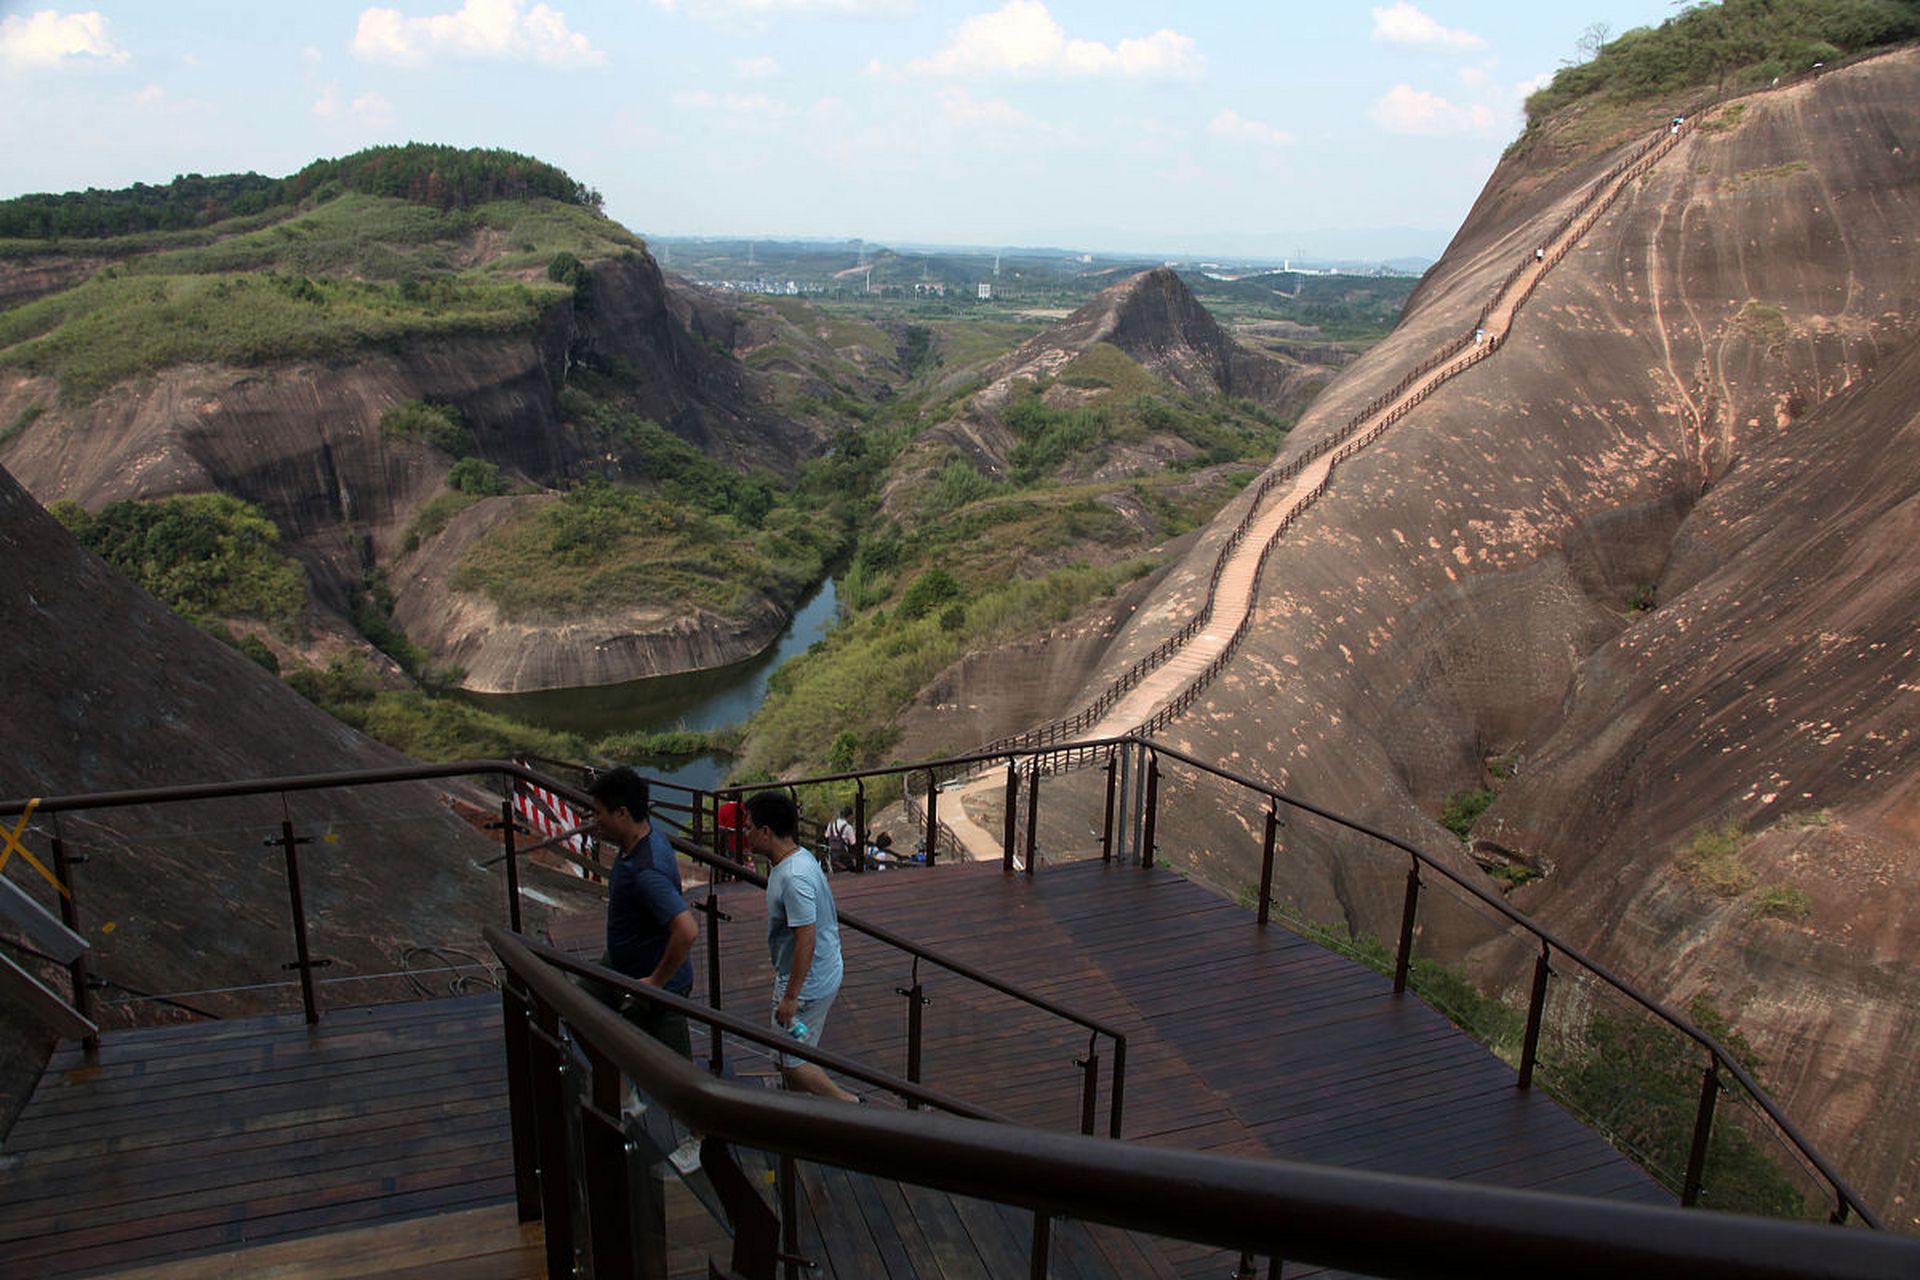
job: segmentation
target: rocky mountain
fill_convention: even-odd
[[[1202,400],[1235,396],[1288,417],[1299,411],[1331,374],[1331,366],[1287,360],[1235,343],[1172,270],[1157,268],[1125,279],[984,369],[963,410],[923,432],[916,446],[919,460],[909,459],[890,482],[888,500],[892,510],[948,457],[959,456],[990,478],[1009,476],[1023,431],[1008,415],[1025,395],[1046,410],[1059,414],[1117,404],[1140,396]],[[1100,450],[1077,450],[1062,462],[1061,479],[1110,479],[1200,457],[1205,450],[1165,417],[1145,422]]]
[[[499,868],[483,866],[492,844],[453,816],[441,799],[448,786],[409,782],[376,788],[80,812],[60,817],[59,830],[79,865],[74,887],[93,976],[106,979],[101,1012],[109,1026],[169,1016],[165,1005],[128,999],[132,993],[178,993],[193,1008],[219,1013],[298,1006],[297,993],[253,989],[286,980],[280,964],[294,955],[283,859],[266,841],[287,817],[313,842],[305,850],[304,892],[315,952],[329,961],[325,979],[405,969],[409,947],[469,947],[478,923],[505,918]],[[0,793],[17,798],[391,767],[412,763],[322,713],[256,664],[187,623],[77,544],[11,476],[0,470],[0,583],[12,603],[3,671],[10,731],[0,751]],[[5,1125],[44,1058],[44,1033],[0,1008],[0,1128]],[[54,907],[50,889],[16,864],[7,877]],[[29,843],[44,860],[52,819],[35,817]],[[45,979],[64,993],[66,974]]]
[[[1913,1225],[1920,1159],[1908,1137],[1920,1122],[1920,839],[1920,712],[1914,684],[1920,574],[1912,555],[1920,480],[1920,176],[1919,51],[1907,48],[1713,108],[1550,272],[1496,355],[1453,380],[1347,463],[1268,560],[1251,635],[1223,675],[1165,737],[1436,850],[1465,849],[1434,821],[1449,793],[1495,786],[1499,793],[1472,830],[1474,853],[1540,873],[1512,899],[1539,920],[1677,1008],[1706,993],[1758,1050],[1764,1080],[1889,1217]],[[1598,143],[1583,110],[1558,119],[1508,156],[1394,334],[1328,388],[1289,439],[1288,456],[1338,429],[1356,409],[1473,325],[1480,306],[1600,176],[1688,101],[1655,101]],[[1312,917],[1389,938],[1397,927],[1402,865],[1371,866],[1297,829],[1276,890]],[[1232,813],[1181,813],[1220,854],[1202,871],[1232,888],[1257,877],[1258,841]],[[1424,925],[1423,946],[1507,988],[1525,979],[1504,954],[1439,912]],[[1191,597],[1245,501],[1227,507],[1156,598]],[[1131,661],[1186,615],[1148,602],[1109,654],[1102,676]],[[1728,833],[1732,851],[1710,868],[1701,833]]]
[[[484,636],[485,607],[450,595],[444,579],[406,572],[422,509],[450,493],[449,472],[465,456],[499,468],[507,483],[552,494],[588,474],[646,486],[658,469],[617,432],[619,421],[649,421],[723,466],[786,469],[822,448],[821,433],[773,409],[765,382],[730,354],[735,322],[728,309],[668,281],[640,242],[593,211],[543,199],[495,202],[464,213],[434,211],[398,198],[349,194],[288,209],[274,221],[102,250],[11,252],[0,265],[0,460],[41,501],[72,500],[91,510],[120,499],[215,491],[246,499],[273,520],[312,578],[318,604],[334,616],[383,574],[435,662],[470,665],[486,688],[542,687],[592,673],[607,681],[748,655],[779,629],[780,605],[756,598],[704,645],[689,649],[660,610],[611,609],[553,643],[531,646],[514,626]],[[455,427],[451,442],[393,432],[389,415],[407,405],[433,406]],[[96,315],[132,332],[131,354],[101,354]],[[225,333],[252,314],[259,335]]]

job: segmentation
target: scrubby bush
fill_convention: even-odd
[[[449,455],[459,457],[471,448],[472,440],[457,408],[449,405],[438,405],[420,401],[410,401],[391,407],[383,413],[379,423],[381,433],[389,437],[408,440],[420,440]]]
[[[448,486],[461,493],[476,496],[495,496],[507,493],[508,486],[497,465],[476,457],[468,456],[455,463],[450,469],[447,478]]]

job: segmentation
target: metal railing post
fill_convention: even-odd
[[[531,1012],[527,997],[510,982],[502,984],[502,1020],[507,1078],[517,1214],[520,1222],[536,1221],[541,1215],[538,1132],[535,1118],[530,1040]]]
[[[1110,747],[1105,768],[1105,801],[1101,843],[1102,861],[1110,863],[1113,855],[1114,817],[1116,793],[1116,751]]]
[[[1159,770],[1156,754],[1148,752],[1146,774],[1144,823],[1142,832],[1141,865],[1147,868],[1153,867],[1156,835]]]
[[[896,993],[908,999],[908,1009],[906,1079],[915,1084],[921,1083],[923,1043],[923,1009],[928,1002],[923,993],[923,985],[917,976],[917,959],[914,980],[910,987],[896,988]],[[907,1103],[908,1109],[919,1110],[918,1102],[908,1098]]]
[[[280,838],[271,838],[265,843],[281,845],[284,849],[291,912],[297,951],[297,960],[291,966],[299,970],[305,1020],[310,1026],[318,1023],[318,1009],[313,974],[314,963],[311,956],[296,847],[308,838],[296,836],[292,822],[289,818],[282,821]]]
[[[1030,1257],[1030,1280],[1047,1280],[1050,1261],[1050,1239],[1051,1217],[1038,1210],[1034,1210],[1032,1249]]]
[[[79,860],[68,856],[60,830],[59,813],[51,814],[51,853],[57,878],[66,891],[57,895],[62,924],[77,934],[81,932],[78,914],[74,869]],[[73,995],[72,1008],[90,1023],[94,1021],[85,950],[78,951],[68,966]],[[88,1059],[97,1056],[101,1044],[97,1032],[83,1037],[83,1049]]]
[[[1681,1204],[1689,1208],[1697,1203],[1702,1189],[1702,1178],[1709,1146],[1716,1101],[1721,1085],[1718,1075],[1718,1059],[1713,1057],[1704,1070],[1698,1108],[1681,1198]]]
[[[856,845],[854,866],[857,873],[867,871],[868,832],[866,798],[864,790],[864,779],[856,779],[855,814],[855,825]]]
[[[657,1194],[644,1197],[640,1212],[651,1221],[636,1223],[630,1177],[629,1143],[621,1127],[622,1074],[605,1051],[588,1038],[578,1042],[588,1061],[590,1105],[579,1108],[582,1171],[587,1209],[588,1248],[594,1280],[637,1280],[666,1276],[664,1198]],[[642,1233],[635,1230],[641,1224],[649,1228]]]
[[[1115,858],[1123,864],[1129,862],[1132,836],[1131,816],[1133,800],[1134,778],[1133,743],[1123,743],[1118,749],[1118,794],[1117,821],[1115,828]]]
[[[928,781],[925,842],[926,848],[926,864],[929,868],[936,864],[938,853],[937,788],[934,771],[930,768],[927,772]]]
[[[516,826],[511,795],[502,798],[500,820],[504,850],[504,861],[509,911],[509,928],[516,933],[522,932],[519,883],[517,864]]]
[[[1543,942],[1534,969],[1517,1086],[1521,1089],[1530,1089],[1537,1060],[1537,1045],[1543,1021],[1544,1003],[1550,972],[1550,947]]]
[[[1394,990],[1396,994],[1405,992],[1410,968],[1414,929],[1420,888],[1419,865],[1416,859],[1409,868],[1395,969]]]
[[[717,1011],[722,1009],[723,993],[721,973],[721,952],[720,923],[732,919],[720,908],[710,876],[707,895],[698,908],[707,918],[706,931],[707,987],[709,1007]],[[718,1077],[724,1074],[723,1030],[718,1024],[709,1026],[710,1045],[708,1059],[710,1072]]]
[[[1269,923],[1277,834],[1279,819],[1277,811],[1277,801],[1270,800],[1270,806],[1265,816],[1262,865],[1257,914],[1257,922],[1263,928]]]
[[[778,1174],[781,1224],[782,1256],[784,1260],[787,1280],[799,1280],[802,1261],[799,1251],[797,1164],[792,1155],[784,1153],[779,1156]]]
[[[1036,848],[1040,771],[1037,759],[1028,774],[1027,828],[1025,842],[1026,876],[1034,876],[1037,858]]]
[[[1090,1038],[1089,1050],[1086,1057],[1076,1061],[1075,1065],[1082,1069],[1083,1075],[1082,1085],[1081,1132],[1089,1136],[1094,1133],[1098,1086],[1099,1056],[1094,1047],[1096,1038]]]
[[[536,999],[532,1005],[533,1019],[530,1036],[531,1092],[539,1157],[539,1187],[549,1276],[572,1276],[575,1267],[572,1211],[567,1154],[567,1106],[564,1096],[567,1071],[557,1016]]]
[[[1126,1038],[1118,1035],[1114,1038],[1112,1092],[1109,1129],[1110,1137],[1117,1139],[1121,1138],[1126,1056]]]
[[[1014,850],[1016,841],[1017,821],[1018,778],[1015,760],[1011,755],[1007,761],[1003,813],[1003,873],[1010,874],[1014,869]]]

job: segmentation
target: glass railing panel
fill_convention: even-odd
[[[1691,1039],[1617,989],[1563,957],[1556,958],[1547,996],[1535,1082],[1678,1197],[1683,1186],[1707,1052]]]
[[[1832,1214],[1837,1200],[1829,1183],[1736,1080],[1723,1075],[1724,1087],[1716,1109],[1714,1132],[1703,1173],[1699,1203],[1705,1207],[1746,1214],[1824,1221]]]

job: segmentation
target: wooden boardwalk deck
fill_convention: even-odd
[[[1045,867],[1032,881],[981,865],[834,878],[843,908],[1122,1029],[1129,1037],[1124,1136],[1144,1142],[1657,1202],[1671,1197],[1542,1096],[1517,1092],[1511,1070],[1382,977],[1329,953],[1170,873],[1088,863]],[[501,1205],[512,1193],[497,999],[476,997],[328,1013],[316,1031],[285,1017],[114,1034],[95,1065],[63,1048],[5,1143],[0,1168],[0,1267],[8,1276],[78,1275],[202,1254],[208,1274],[249,1274],[262,1266],[216,1260],[243,1246]],[[801,1246],[827,1277],[992,1276],[1024,1271],[1032,1224],[1027,1214],[821,1167],[802,1166]],[[1076,1129],[1086,1032],[924,964],[927,1082],[1032,1124]],[[848,931],[848,978],[826,1036],[827,1047],[897,1071],[903,1067],[909,960]],[[1056,1276],[1223,1275],[1231,1262],[1216,1251],[1063,1223],[1053,1233]],[[722,885],[726,1005],[740,1012],[765,1008],[769,987],[759,890]],[[505,1276],[538,1273],[538,1250],[497,1230],[499,1248],[441,1259],[434,1274]],[[597,953],[599,921],[576,919],[555,930],[558,942]],[[668,1206],[690,1235],[716,1239],[684,1197]],[[1112,1062],[1103,1059],[1100,1118],[1104,1130]],[[734,1064],[747,1080],[765,1066],[743,1052]]]

